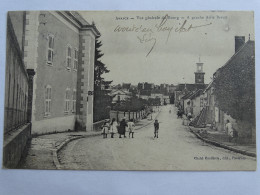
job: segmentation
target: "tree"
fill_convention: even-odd
[[[95,41],[95,56],[94,73],[94,90],[101,90],[101,86],[104,82],[104,78],[101,76],[105,73],[111,72],[108,70],[106,66],[100,59],[104,54],[101,52],[100,47],[102,46],[102,42],[97,39]],[[105,82],[110,82],[109,84],[113,82],[111,81],[107,81]]]
[[[139,111],[145,109],[146,103],[146,102],[139,98],[135,97],[132,97],[124,101],[121,101],[117,103],[113,106],[113,110],[124,111],[132,111],[134,112]]]
[[[104,54],[102,53],[100,48],[102,45],[101,40],[100,42],[97,38],[95,41],[95,50],[94,79],[94,122],[95,122],[109,118],[109,114],[112,101],[112,99],[109,95],[107,90],[101,90],[101,88],[102,84],[106,86],[110,85],[113,81],[105,81],[103,77],[101,76],[105,73],[108,73],[109,71],[106,66],[101,60],[101,58]]]

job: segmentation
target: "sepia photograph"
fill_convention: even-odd
[[[6,56],[5,75],[3,149],[2,169],[76,170],[119,170],[142,171],[255,171],[257,162],[256,146],[255,52],[254,11],[48,11],[9,11],[6,15]]]

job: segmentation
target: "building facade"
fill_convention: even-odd
[[[94,25],[91,25],[86,21],[76,12],[60,12],[38,11],[32,12],[26,12],[25,21],[25,35],[24,58],[24,62],[27,68],[34,69],[36,73],[34,81],[34,87],[33,91],[34,97],[32,103],[32,133],[39,134],[49,132],[63,131],[69,129],[73,130],[76,128],[83,130],[92,130],[93,118],[93,91],[94,86],[93,82],[94,68],[95,37],[100,35]]]
[[[70,130],[76,130],[91,131],[93,128],[93,108],[94,74],[95,40],[100,34],[95,25],[89,23],[76,12],[68,11],[19,11],[17,12],[9,12],[7,21],[6,76],[5,98],[4,153],[3,164],[7,167],[16,167],[20,159],[27,141],[31,134],[40,134]]]
[[[114,99],[112,99],[112,103],[115,103],[128,100],[132,97],[131,93],[129,91],[121,89],[116,89],[118,90],[113,90],[110,92],[110,96]]]
[[[95,38],[101,35],[94,25],[89,23],[76,12],[68,11],[28,11],[26,12],[9,12],[10,17],[16,24],[14,28],[22,26],[23,30],[18,31],[17,36],[17,40],[22,43],[21,52],[23,62],[26,69],[33,69],[36,73],[33,82],[33,95],[31,112],[32,134],[40,134],[50,132],[54,132],[79,129],[82,130],[92,130],[93,120],[94,64],[95,42]]]
[[[225,126],[228,120],[231,122],[233,129],[237,131],[238,136],[237,141],[243,143],[255,143],[256,139],[255,112],[255,42],[249,39],[246,43],[245,41],[245,37],[237,36],[235,38],[235,53],[225,64],[214,73],[212,82],[207,87],[200,96],[203,100],[203,112],[199,113],[198,120],[194,126],[202,126],[209,125],[219,131],[224,131],[226,130]],[[202,101],[199,105],[199,99],[196,105],[193,109],[201,109]]]

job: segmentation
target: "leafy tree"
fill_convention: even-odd
[[[145,109],[146,103],[146,102],[139,98],[136,97],[132,97],[130,98],[125,101],[121,101],[113,105],[113,110],[124,111],[139,111]]]

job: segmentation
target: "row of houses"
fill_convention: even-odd
[[[185,114],[191,113],[194,119],[192,123],[195,127],[202,127],[209,126],[218,131],[225,131],[225,126],[227,119],[232,123],[233,127],[238,133],[241,142],[252,143],[250,142],[255,142],[255,99],[255,56],[254,41],[249,39],[245,44],[245,37],[235,36],[235,54],[220,68],[214,73],[212,82],[203,88],[196,88],[192,90],[187,90],[179,91],[177,106],[184,111]]]
[[[85,131],[91,131],[93,128],[93,101],[94,77],[95,38],[101,36],[95,25],[88,22],[77,12],[71,11],[18,11],[18,12],[8,12],[7,31],[6,75],[5,100],[4,149],[3,165],[7,167],[15,167],[19,160],[27,140],[33,134],[39,134],[79,129]]]
[[[171,102],[171,97],[175,90],[175,86],[172,84],[165,84],[165,83],[158,85],[151,83],[143,82],[145,83],[138,83],[138,94],[140,98],[148,100],[149,99],[160,99],[160,103],[161,105],[173,103],[174,101],[173,99]]]
[[[170,103],[170,97],[173,93],[175,89],[174,85],[163,84],[159,85],[153,85],[155,84],[144,82],[146,83],[138,83],[137,87],[134,86],[129,83],[124,83],[118,87],[118,86],[110,90],[110,94],[113,98],[113,99],[112,103],[121,102],[119,101],[124,101],[131,98],[133,96],[137,96],[137,97],[145,100],[154,99],[159,99],[161,105],[168,104]]]

